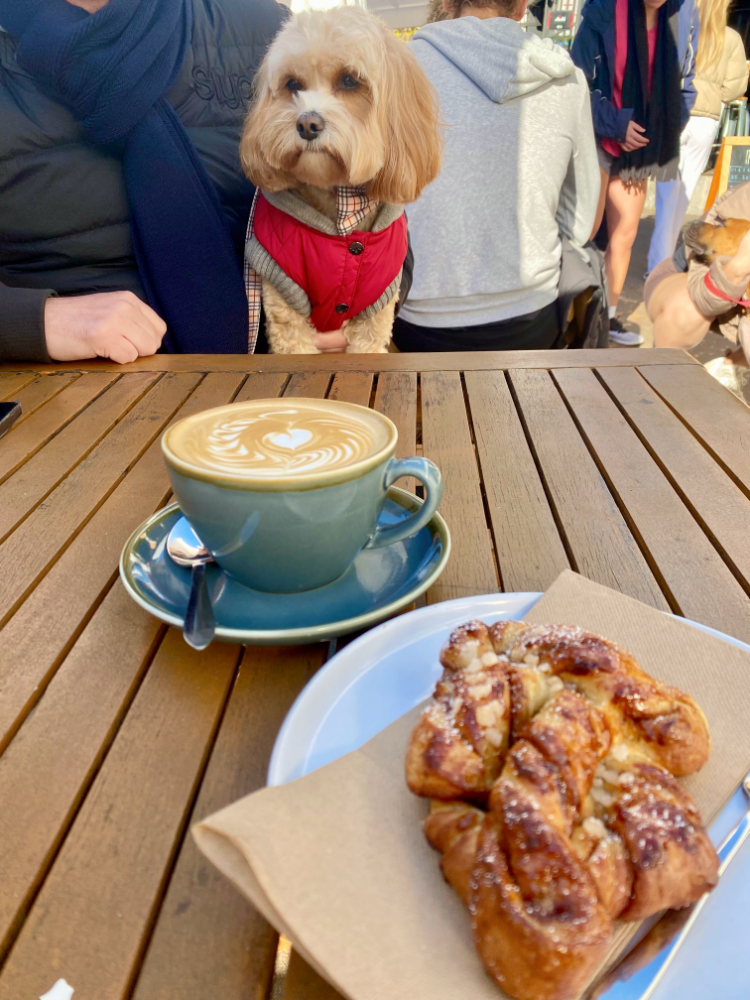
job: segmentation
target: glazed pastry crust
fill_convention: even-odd
[[[475,944],[486,969],[508,995],[519,1000],[571,1000],[587,986],[610,946],[614,919],[637,920],[661,910],[689,905],[717,882],[718,860],[694,803],[673,775],[693,772],[704,763],[711,745],[703,713],[689,695],[649,678],[629,653],[608,641],[575,628],[500,622],[488,628],[476,620],[454,632],[440,657],[445,670],[434,699],[414,729],[407,754],[407,779],[412,790],[434,799],[424,829],[428,842],[440,852],[442,873],[469,909]],[[497,701],[497,728],[503,738],[495,747],[477,721],[487,721],[481,706]],[[479,673],[486,675],[491,692],[475,682]]]
[[[490,626],[490,634],[494,651],[508,658],[511,671],[515,675],[514,692],[521,682],[517,675],[538,674],[540,667],[586,696],[604,715],[614,743],[633,743],[643,755],[676,776],[692,774],[704,765],[710,753],[710,735],[703,711],[690,696],[676,688],[658,682],[645,673],[631,654],[614,643],[576,627],[560,626],[533,626],[507,621]],[[516,727],[516,713],[520,724],[528,706],[519,703],[514,709],[514,731]]]
[[[510,730],[510,690],[507,663],[500,660],[493,650],[487,626],[480,622],[471,622],[455,630],[440,657],[445,671],[436,688],[432,704],[423,713],[412,735],[406,759],[406,778],[409,788],[417,795],[448,800],[463,797],[479,802],[485,801],[502,765]]]

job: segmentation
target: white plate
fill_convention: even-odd
[[[503,618],[522,619],[539,599],[541,593],[509,593],[462,598],[418,609],[374,628],[344,648],[321,669],[297,698],[278,734],[269,766],[268,785],[280,785],[304,775],[356,749],[430,695],[441,672],[437,654],[453,628],[475,617],[490,624]],[[712,895],[692,933],[690,946],[683,949],[653,996],[653,1000],[749,1000],[750,976],[737,976],[738,969],[743,967],[746,948],[747,900],[750,896],[750,840],[731,865],[732,881],[724,879]],[[738,791],[709,831],[718,846],[748,808],[742,790]],[[750,646],[697,622],[688,623],[750,653]]]
[[[364,634],[333,657],[315,676],[298,697],[280,729],[269,764],[268,785],[279,785],[302,776],[359,747],[430,695],[442,670],[438,661],[439,651],[452,629],[471,618],[480,618],[489,623],[505,618],[522,618],[542,595],[538,593],[510,593],[457,599],[425,607],[388,621]]]

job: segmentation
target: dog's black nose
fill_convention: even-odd
[[[308,142],[317,138],[325,130],[325,123],[322,117],[316,112],[306,112],[299,116],[297,120],[296,126],[299,136]]]

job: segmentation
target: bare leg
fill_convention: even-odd
[[[708,331],[711,321],[698,312],[688,293],[687,274],[672,274],[660,282],[654,290],[649,301],[648,312],[653,323],[654,347],[689,348],[699,344]]]
[[[616,306],[624,285],[630,261],[632,247],[635,241],[646,195],[646,180],[626,185],[617,177],[610,177],[607,190],[606,211],[609,241],[605,257],[605,264],[609,290],[610,306]]]

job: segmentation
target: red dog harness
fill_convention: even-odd
[[[272,205],[259,192],[253,222],[253,235],[289,278],[304,290],[311,303],[310,323],[321,333],[340,329],[344,322],[376,303],[400,273],[407,253],[407,222],[403,213],[387,228],[377,232],[354,231],[347,236],[324,233],[301,222]]]
[[[704,278],[704,282],[705,286],[710,293],[728,302],[734,303],[746,309],[750,309],[750,300],[733,298],[719,289],[711,279],[707,271]]]

